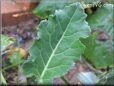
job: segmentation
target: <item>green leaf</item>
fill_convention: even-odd
[[[62,0],[64,1],[58,0],[41,0],[39,5],[37,7],[33,12],[38,16],[42,18],[48,18],[49,15],[55,12],[55,10],[59,9],[64,8],[67,3],[68,5],[68,0]]]
[[[93,34],[89,37],[86,39],[82,40],[82,41],[86,46],[86,48],[84,54],[85,58],[92,64],[94,65],[94,67],[98,69],[105,68],[108,66],[113,66],[113,61],[114,57],[113,59],[113,52],[114,54],[113,48],[110,43],[110,40],[104,41],[106,42],[101,42],[97,40],[96,41],[97,34],[95,33]]]
[[[114,25],[113,18],[114,20],[113,15],[113,5],[111,4],[104,4],[102,7],[98,8],[98,9],[94,14],[87,17],[87,20],[92,30],[93,29],[104,31],[108,33],[110,40],[109,40],[105,42],[101,42],[99,44],[99,42],[97,43],[95,38],[92,37],[91,39],[91,37],[86,40],[86,44],[88,47],[89,48],[85,50],[85,55],[96,68],[103,68],[107,66],[112,66],[113,64],[113,56],[114,50],[112,45],[114,41],[113,36],[114,31],[113,29]],[[88,42],[89,40],[89,44]]]
[[[18,50],[14,52],[13,53],[10,57],[9,55],[10,61],[13,65],[17,65],[21,63],[22,61],[20,53],[20,50]]]
[[[48,84],[52,82],[53,78],[62,76],[68,72],[71,67],[72,66],[74,65],[74,61],[76,61],[80,59],[80,55],[84,52],[85,46],[81,43],[79,39],[82,38],[87,38],[90,33],[90,29],[87,22],[86,23],[85,19],[87,15],[84,12],[84,10],[81,4],[79,3],[75,3],[71,5],[66,7],[62,10],[57,10],[54,14],[49,16],[48,20],[42,20],[39,26],[39,30],[38,34],[40,38],[39,40],[35,40],[30,50],[30,58],[23,64],[23,68],[24,74],[28,76],[29,77],[34,75],[35,76],[38,78],[39,83],[48,83]]]
[[[87,20],[92,30],[93,29],[99,29],[103,30],[107,32],[111,35],[113,35],[114,31],[113,30],[114,24],[113,19],[114,21],[113,12],[113,5],[111,4],[104,4],[102,7],[98,8],[98,9],[94,14],[87,17]]]
[[[75,1],[79,1],[87,5],[95,5],[99,3],[101,1],[99,0],[77,0]]]
[[[14,40],[13,40],[9,37],[5,35],[0,34],[1,40],[0,39],[1,44],[0,47],[1,51],[2,51],[8,46],[13,43],[14,43]]]
[[[35,14],[39,17],[44,18],[48,18],[49,15],[55,12],[55,10],[62,9],[66,6],[71,4],[72,3],[76,2],[80,2],[84,5],[85,4],[90,4],[94,5],[98,3],[100,0],[41,0],[40,3],[33,12]]]

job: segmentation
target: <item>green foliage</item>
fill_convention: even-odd
[[[42,18],[48,18],[49,15],[55,12],[55,10],[59,9],[64,8],[67,3],[68,5],[68,0],[62,0],[64,1],[58,0],[42,0],[35,10],[33,12],[38,16]]]
[[[22,59],[21,58],[20,51],[18,50],[14,52],[13,51],[12,55],[9,56],[10,62],[14,65],[19,65],[21,63]]]
[[[113,4],[114,4],[114,0],[106,0],[106,2]]]
[[[114,80],[113,76],[114,72],[114,65],[113,61],[114,59],[113,55],[114,51],[114,46],[113,41],[114,43],[113,32],[114,34],[113,26],[114,28],[113,5],[111,4],[106,3],[106,2],[113,3],[114,5],[114,0],[104,0],[106,1],[101,0],[41,0],[40,3],[33,12],[35,14],[39,17],[46,20],[42,20],[38,26],[37,39],[34,40],[32,46],[29,51],[30,55],[29,59],[25,61],[23,65],[22,64],[23,71],[25,75],[33,80],[35,76],[38,83],[39,84],[52,84],[54,78],[60,77],[65,75],[71,68],[73,66],[74,66],[75,62],[79,60],[83,54],[86,59],[86,60],[92,64],[95,68],[99,70],[103,68],[103,69],[108,67],[113,68],[109,71],[104,73],[100,75],[103,81],[103,82],[101,80],[101,84],[105,82],[104,79],[108,78],[107,84],[112,83]],[[5,68],[3,70],[16,66],[23,62],[20,55],[20,51],[15,51],[17,52],[12,53],[9,58],[12,64]],[[5,48],[14,43],[15,40],[13,40],[9,37],[1,34],[1,43],[0,47],[2,52]],[[97,76],[88,72],[89,73],[82,73],[87,75],[83,76],[82,75],[80,79],[85,83],[97,83],[99,78],[95,80]],[[104,31],[104,32],[108,34],[108,40],[104,41],[97,40],[98,35],[97,31]],[[3,83],[6,84],[6,82],[2,74],[2,72],[0,77]],[[90,10],[93,8],[90,8],[96,5],[97,6],[96,11],[94,10]],[[85,8],[87,8],[88,13],[88,17],[85,13]],[[91,30],[93,31],[96,30],[96,32],[90,34]],[[89,78],[89,82],[85,79],[83,78]],[[0,61],[2,61],[2,57],[1,55],[0,57]],[[100,1],[104,2],[100,4]],[[94,79],[93,81],[90,79]],[[5,55],[7,52],[6,50]]]
[[[113,5],[111,4],[105,4],[103,5],[101,6],[103,7],[99,7],[97,11],[93,14],[88,16],[87,19],[88,22],[92,30],[93,29],[100,29],[104,31],[108,32],[109,35],[113,35],[114,31],[113,32],[114,23],[113,19],[114,21],[113,12]]]
[[[33,14],[35,14],[39,17],[44,18],[48,18],[49,15],[55,12],[55,10],[62,9],[66,6],[76,2],[80,2],[82,5],[87,4],[93,5],[97,4],[100,0],[41,0],[40,4],[39,4],[33,12],[35,13]]]
[[[82,6],[80,3],[75,3],[69,6],[68,6],[61,10],[56,10],[56,12],[52,15],[49,16],[48,20],[43,20],[39,25],[39,34],[38,34],[40,38],[39,40],[35,40],[30,50],[30,58],[24,63],[23,67],[24,75],[25,73],[28,77],[33,75],[37,77],[39,82],[45,84],[43,83],[51,84],[53,78],[62,76],[67,73],[72,66],[73,66],[74,62],[75,61],[79,60],[81,55],[84,51],[85,47],[81,42],[79,39],[82,38],[87,38],[90,33],[90,29],[86,21],[85,22],[86,15]]]
[[[11,44],[14,43],[14,40],[9,37],[5,35],[0,34],[0,39],[1,37],[0,44],[1,42],[0,47],[1,51],[2,51]]]
[[[93,34],[86,39],[82,40],[82,41],[86,47],[84,54],[85,58],[98,69],[105,68],[108,66],[111,66],[112,68],[113,64],[113,59],[114,59],[113,55],[114,51],[113,53],[113,47],[111,45],[110,40],[108,40],[104,42],[98,41],[96,38],[98,34],[96,33]]]
[[[92,37],[90,37],[86,40],[85,41],[87,42],[83,42],[88,46],[85,51],[85,55],[90,62],[97,68],[103,68],[107,66],[112,66],[113,64],[113,54],[114,52],[113,45],[114,47],[113,42],[114,42],[113,35],[114,31],[113,29],[114,25],[113,18],[114,20],[113,15],[113,5],[111,4],[106,4],[102,5],[102,7],[99,7],[97,11],[93,14],[88,16],[87,19],[88,22],[92,30],[99,30],[107,32],[107,33],[109,36],[109,40],[105,42],[97,42],[95,38],[91,36]]]
[[[103,6],[100,7],[98,6],[96,11],[92,14],[87,16],[87,18],[88,23],[85,20],[86,16],[84,12],[84,9],[86,5],[90,4],[90,6],[99,5],[97,4],[101,1],[99,0],[62,0],[64,1],[58,0],[42,0],[38,6],[34,11],[35,14],[40,17],[44,19],[47,18],[47,20],[44,20],[40,22],[38,29],[38,36],[39,40],[34,40],[33,44],[30,50],[30,57],[23,65],[23,70],[27,77],[36,76],[37,79],[39,83],[47,84],[51,84],[54,78],[62,76],[67,73],[70,69],[74,62],[75,61],[79,60],[81,55],[84,54],[85,58],[97,69],[106,68],[107,66],[112,67],[113,65],[113,49],[112,42],[113,36],[112,38],[113,30],[113,18],[112,20],[113,12],[113,5],[109,4],[99,4]],[[96,33],[92,34],[88,37],[90,30],[88,24],[89,23],[90,26],[92,30],[94,29],[104,31],[106,31],[110,37],[107,41],[103,42],[96,40],[97,35]],[[79,3],[75,4],[71,4],[75,2],[80,2],[80,5]]]

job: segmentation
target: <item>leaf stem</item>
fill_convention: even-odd
[[[62,76],[61,78],[67,86],[68,84],[69,86],[69,82]]]
[[[19,64],[15,64],[8,66],[2,69],[2,71],[4,71],[8,69],[19,65]],[[21,60],[20,65],[22,63],[24,62],[22,61]]]
[[[8,66],[2,69],[2,71],[4,71],[10,68],[17,66],[18,65],[12,65]]]
[[[1,83],[5,85],[7,84],[7,83],[2,73],[1,73],[0,77],[1,79]]]

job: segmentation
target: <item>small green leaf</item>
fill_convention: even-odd
[[[104,4],[102,7],[98,8],[98,9],[94,14],[87,17],[87,20],[92,30],[93,29],[100,29],[109,33],[109,35],[113,35],[114,31],[113,29],[114,25],[113,19],[114,21],[113,12],[113,5],[111,4]]]
[[[90,33],[90,29],[87,22],[85,20],[87,15],[84,12],[84,10],[81,4],[79,3],[75,3],[71,5],[66,7],[62,10],[56,10],[56,12],[52,15],[49,16],[48,20],[43,20],[39,25],[39,30],[38,34],[40,38],[39,40],[35,40],[30,50],[30,58],[23,64],[23,68],[24,74],[28,76],[29,77],[34,75],[35,76],[38,78],[39,83],[48,84],[49,84],[52,82],[53,78],[62,76],[68,72],[71,67],[72,66],[74,65],[74,61],[75,61],[79,60],[81,55],[84,51],[85,47],[80,41],[79,39],[82,38],[87,38]]]
[[[82,40],[82,41],[86,46],[86,48],[84,54],[86,58],[89,62],[95,66],[95,68],[99,69],[102,68],[106,68],[108,66],[113,66],[114,63],[113,62],[114,57],[113,56],[113,48],[110,43],[110,40],[104,41],[106,42],[101,42],[96,40],[97,34],[92,34],[91,36],[86,39]]]
[[[87,47],[85,51],[85,55],[88,60],[97,68],[103,68],[107,66],[112,66],[113,64],[113,55],[114,51],[113,47],[114,45],[112,46],[113,43],[112,43],[114,39],[113,40],[113,35],[114,31],[113,28],[114,24],[113,19],[113,5],[111,4],[104,4],[102,7],[98,8],[98,10],[92,15],[88,16],[87,20],[91,28],[91,29],[104,31],[108,33],[110,40],[109,40],[105,42],[96,42],[96,38],[91,36],[92,37],[90,37],[86,40],[84,41],[86,41],[85,44]]]
[[[0,39],[1,37],[0,44],[1,42],[0,48],[2,52],[7,46],[8,46],[13,43],[14,43],[14,40],[13,40],[9,37],[5,35],[0,34]]]
[[[68,2],[68,0],[62,0],[64,1],[58,0],[41,0],[39,5],[37,7],[33,12],[38,16],[42,18],[48,18],[49,15],[55,12],[55,10],[60,9],[65,7],[65,6]]]
[[[10,61],[13,65],[17,65],[21,63],[22,60],[21,59],[20,51],[18,50],[14,52],[13,52],[11,56],[9,56]]]

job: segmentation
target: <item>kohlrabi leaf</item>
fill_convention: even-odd
[[[23,71],[25,75],[29,77],[32,76],[36,76],[38,80],[39,83],[51,83],[53,80],[53,78],[62,76],[68,72],[72,65],[73,67],[74,63],[74,62],[80,59],[80,55],[83,53],[84,53],[85,46],[83,45],[79,39],[82,38],[87,38],[90,33],[90,27],[89,27],[87,22],[85,21],[86,15],[82,6],[80,3],[75,3],[71,5],[66,7],[62,10],[56,10],[56,12],[52,15],[49,16],[48,20],[43,20],[39,25],[39,30],[38,32],[39,40],[35,40],[30,50],[30,57],[23,65]]]
[[[86,48],[84,54],[85,58],[96,68],[98,69],[105,68],[108,66],[112,67],[114,65],[113,60],[114,59],[113,54],[114,53],[113,48],[111,44],[111,42],[112,41],[108,40],[104,42],[103,42],[96,40],[97,34],[93,33],[95,34],[93,34],[87,38],[81,41],[85,44]]]
[[[101,1],[99,0],[74,0],[77,1],[84,3],[84,4],[93,6],[99,3]]]
[[[87,4],[88,4],[88,6],[92,5],[93,6],[97,4],[100,0],[41,0],[40,3],[33,12],[35,12],[33,13],[42,18],[48,18],[49,15],[55,12],[55,10],[60,9],[62,9],[66,6],[72,3],[76,2],[80,2],[82,5]]]
[[[87,19],[88,22],[92,30],[93,29],[100,29],[109,33],[109,35],[113,35],[114,31],[113,29],[114,25],[114,21],[112,20],[114,20],[113,13],[113,5],[111,4],[106,4],[102,5],[102,7],[99,7],[97,11],[93,14],[88,16]]]
[[[58,0],[41,0],[40,3],[33,12],[38,16],[42,18],[48,18],[49,15],[55,12],[55,10],[64,8],[68,3],[68,0],[62,0],[64,1]]]
[[[114,48],[114,42],[113,44],[114,40],[114,36],[113,38],[114,30],[113,29],[114,25],[114,21],[112,20],[114,20],[113,9],[113,5],[111,4],[106,4],[102,5],[102,7],[99,7],[97,11],[93,14],[88,16],[87,19],[88,22],[91,28],[91,29],[96,30],[94,29],[104,31],[110,36],[111,41],[113,45]]]

